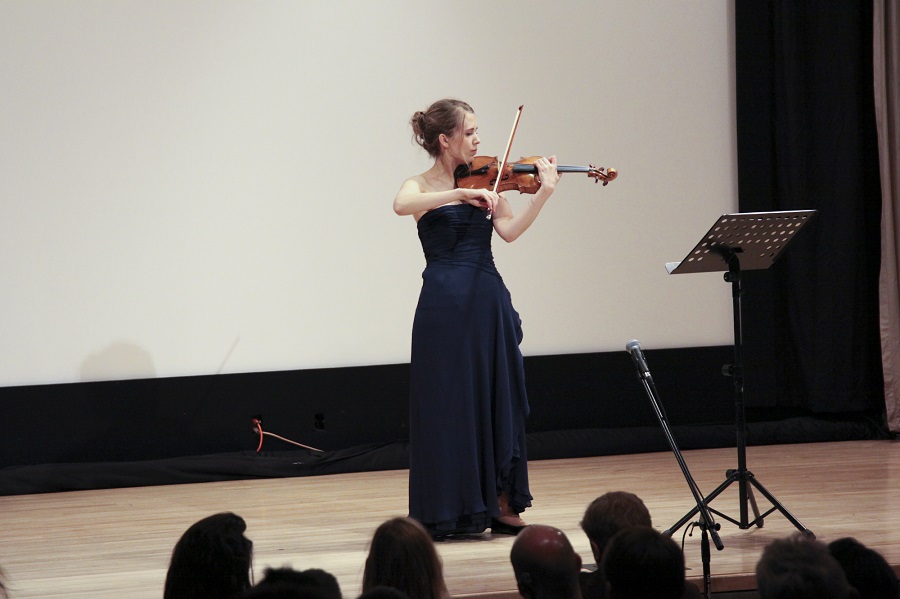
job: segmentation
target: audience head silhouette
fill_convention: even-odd
[[[514,571],[519,591],[525,599],[559,599],[580,598],[581,594],[578,579],[581,566],[581,558],[574,550],[566,535],[559,529],[544,525],[530,525],[522,530],[516,537],[511,550],[510,558]]]
[[[604,550],[602,567],[608,586],[609,598],[614,599],[679,599],[685,591],[685,565],[682,551],[676,542],[652,528],[647,526],[624,528],[611,539]]]
[[[404,592],[396,588],[387,586],[376,586],[371,588],[359,595],[358,599],[411,599]]]
[[[856,589],[861,599],[900,599],[900,584],[890,565],[880,553],[862,544],[854,538],[846,537],[834,541],[827,545],[827,549],[840,565],[844,572],[849,584]]]
[[[649,511],[643,501],[635,494],[624,491],[612,491],[599,496],[588,506],[582,519],[581,526],[589,540],[597,565],[601,563],[604,550],[611,538],[623,528],[636,526],[651,527],[652,523]]]
[[[282,568],[267,568],[261,581],[253,588],[241,595],[241,599],[342,599],[342,593],[337,579],[329,572],[319,569],[311,569],[300,571],[287,567]]]
[[[397,517],[384,522],[376,529],[371,542],[369,553],[365,562],[362,590],[366,592],[378,586],[389,586],[400,590],[410,597],[417,599],[437,599],[447,597],[448,593],[444,581],[442,564],[430,535],[420,523],[408,517]]]
[[[251,587],[252,542],[244,536],[246,522],[234,513],[226,512],[216,514],[200,520],[188,528],[175,545],[165,581],[164,599],[203,599],[211,597],[227,598],[236,596]]]
[[[790,537],[773,541],[765,547],[756,568],[756,573],[758,592],[761,599],[851,599],[859,596],[849,584],[845,575],[838,562],[831,556],[823,543],[810,539],[798,532]]]

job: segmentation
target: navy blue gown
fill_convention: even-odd
[[[418,222],[418,233],[427,262],[413,326],[411,362],[409,514],[434,534],[477,533],[490,527],[491,518],[499,515],[498,495],[506,491],[511,507],[519,513],[531,504],[527,473],[525,423],[529,410],[525,387],[523,360],[519,345],[522,339],[521,321],[511,302],[510,295],[494,264],[491,248],[493,227],[485,212],[469,204],[443,206],[425,213]]]

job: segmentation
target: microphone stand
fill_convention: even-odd
[[[710,563],[711,561],[709,539],[709,529],[716,536],[719,525],[715,524],[711,527],[703,521],[702,515],[701,519],[695,523],[701,530],[701,555],[703,572],[704,588],[704,594],[707,599],[711,599],[711,574]],[[722,550],[723,546],[717,546],[717,550]]]
[[[699,521],[693,523],[702,530],[701,541],[701,556],[703,565],[704,593],[707,599],[711,599],[710,547],[709,542],[710,536],[718,551],[724,550],[724,546],[718,533],[720,526],[713,518],[704,500],[703,495],[691,474],[672,434],[664,408],[660,400],[653,380],[639,344],[635,339],[627,343],[626,348],[636,366],[639,378],[674,455],[694,498],[696,505],[696,510],[700,515]],[[664,531],[665,535],[671,537],[675,528]]]

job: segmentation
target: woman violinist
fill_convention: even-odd
[[[516,534],[525,524],[519,514],[531,505],[527,471],[525,420],[529,412],[520,344],[522,337],[521,322],[492,258],[491,245],[493,230],[509,243],[519,237],[534,221],[559,181],[555,157],[537,159],[535,165],[541,185],[516,215],[505,198],[490,189],[459,188],[455,174],[458,166],[472,163],[480,143],[474,111],[464,101],[444,99],[411,117],[414,138],[435,161],[431,168],[404,181],[392,205],[397,215],[414,215],[426,260],[423,283],[413,323],[410,381],[410,450],[409,515],[423,524],[435,538],[453,534],[479,533],[491,527],[493,533]]]

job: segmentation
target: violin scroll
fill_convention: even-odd
[[[596,167],[593,165],[589,165],[589,169],[587,172],[588,176],[594,179],[596,184],[603,180],[603,185],[605,186],[617,177],[618,173],[616,169],[611,167],[608,170],[603,167]]]

